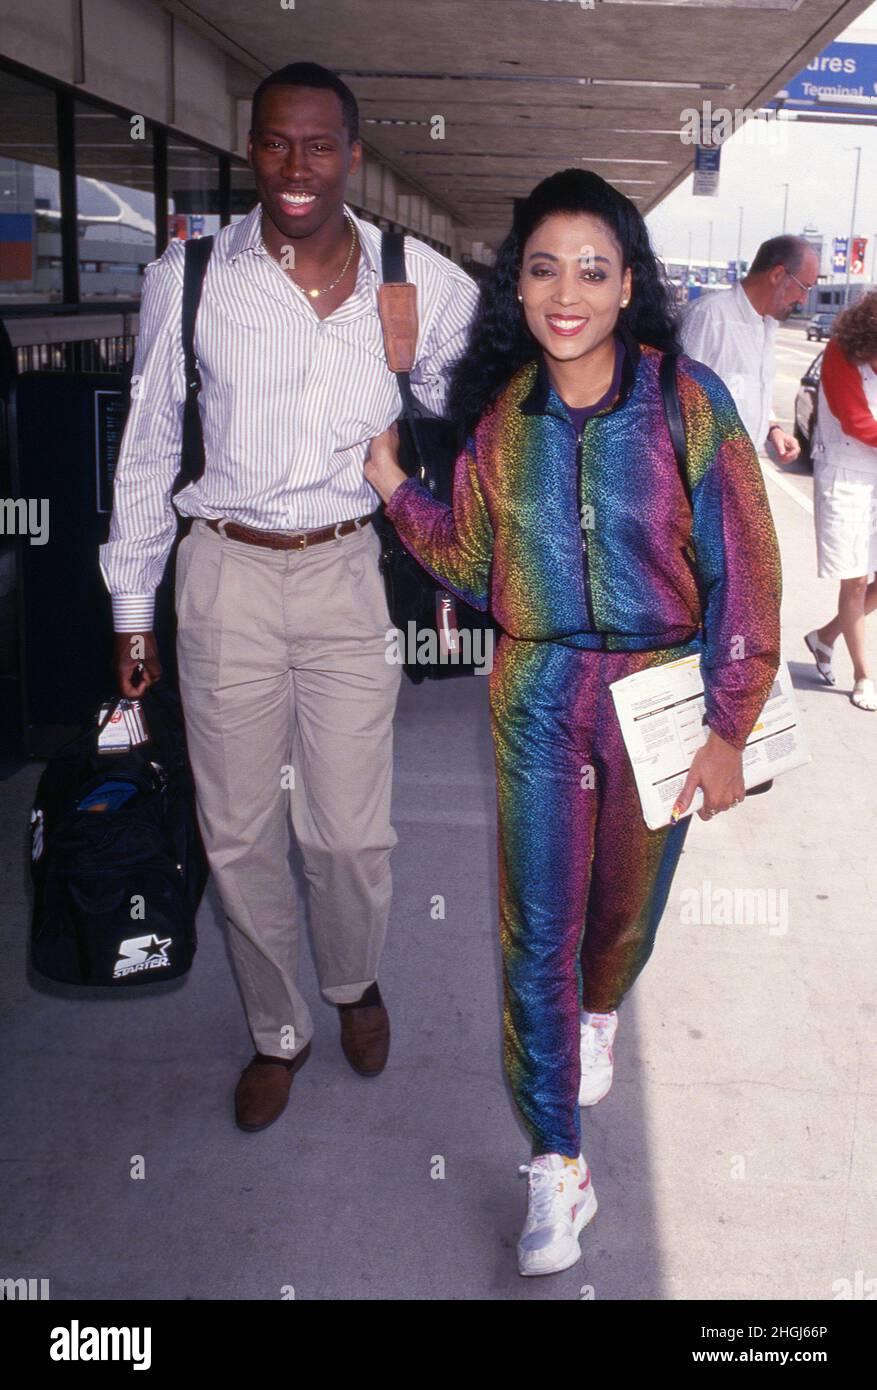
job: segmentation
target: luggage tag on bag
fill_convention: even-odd
[[[138,746],[149,741],[149,733],[140,700],[124,701],[124,707],[123,711],[132,748]]]
[[[99,708],[97,720],[99,729],[98,738],[98,754],[110,754],[128,751],[130,747],[130,738],[120,702],[106,702]]]
[[[439,639],[440,655],[442,659],[455,658],[459,656],[460,642],[457,619],[457,607],[455,597],[446,590],[438,590],[435,599],[435,615],[436,627]]]
[[[149,737],[145,719],[139,700],[120,699],[103,703],[98,712],[98,754],[112,754],[126,752],[131,748],[147,742]]]

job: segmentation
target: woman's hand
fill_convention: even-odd
[[[742,767],[742,753],[717,735],[714,731],[710,731],[707,741],[696,753],[683,788],[674,806],[671,819],[674,823],[687,810],[698,786],[703,790],[704,804],[697,814],[705,820],[740,803],[745,795]]]
[[[398,464],[398,429],[395,421],[387,430],[372,439],[364,464],[364,472],[366,479],[376,490],[384,503],[388,502],[398,486],[405,481],[408,476]]]

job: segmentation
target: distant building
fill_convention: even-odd
[[[674,291],[676,302],[681,304],[698,297],[701,293],[727,290],[737,281],[736,263],[725,261],[710,261],[675,257],[671,256],[663,261],[666,276]],[[744,261],[743,266],[745,272],[748,263]]]
[[[835,314],[845,306],[846,286],[842,278],[835,283],[827,282],[818,284],[810,292],[804,312],[808,317],[819,313]],[[849,287],[849,297],[847,303],[854,304],[865,295],[871,292],[875,287],[874,282],[863,282],[851,279]]]
[[[824,262],[823,258],[824,248],[824,235],[812,224],[807,224],[800,234],[803,239],[808,242],[819,258],[820,276],[823,272]]]

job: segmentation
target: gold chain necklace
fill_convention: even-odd
[[[349,268],[357,243],[357,235],[355,225],[346,210],[345,214],[351,230],[351,244],[346,260],[339,274],[328,287],[305,290],[303,286],[298,286],[308,297],[315,299],[329,292],[337,286],[343,278]],[[269,253],[263,235],[261,239],[263,248]],[[289,271],[284,272],[289,275]]]

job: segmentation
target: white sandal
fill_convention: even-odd
[[[856,681],[852,692],[849,698],[856,707],[868,711],[877,711],[877,691],[873,680],[869,678],[863,678]]]
[[[825,683],[832,686],[836,685],[836,678],[832,669],[833,649],[820,641],[818,637],[818,628],[805,635],[805,644],[814,656],[818,673]]]

